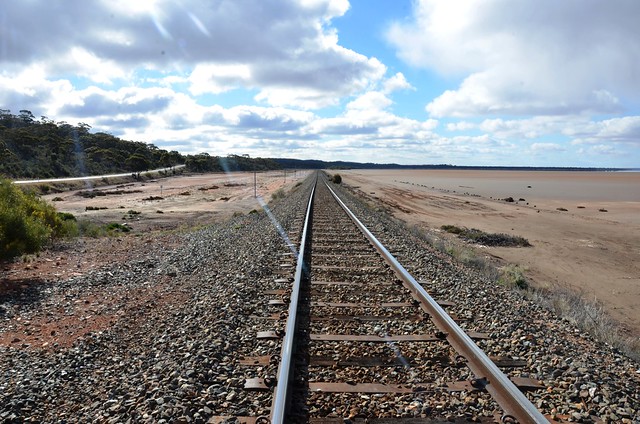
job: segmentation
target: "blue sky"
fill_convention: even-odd
[[[255,156],[413,164],[640,167],[640,2],[633,0],[519,0],[183,0],[68,0],[64,1],[24,0],[0,5],[0,107],[16,113],[23,108],[56,121],[89,124],[95,130],[185,153],[244,154]]]

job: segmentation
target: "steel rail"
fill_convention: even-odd
[[[477,378],[487,378],[487,383],[485,388],[505,412],[505,417],[512,417],[522,424],[536,423],[541,424],[550,422],[524,395],[474,342],[465,332],[408,272],[357,218],[325,181],[325,184],[340,205],[397,274],[403,281],[408,289],[412,291],[422,303],[436,326],[447,335],[447,339],[454,349],[468,361],[467,366],[473,371]]]
[[[305,247],[307,243],[308,230],[311,223],[311,214],[316,183],[314,184],[309,199],[297,258],[297,262],[289,308],[287,321],[281,351],[281,358],[274,395],[272,403],[270,420],[272,424],[279,424],[284,423],[287,406],[289,392],[290,374],[293,362],[292,358],[294,347],[294,340],[297,322],[297,310],[301,286],[305,252]]]

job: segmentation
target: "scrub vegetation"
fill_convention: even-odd
[[[480,244],[487,246],[514,247],[530,247],[531,245],[528,240],[522,237],[510,235],[502,233],[487,233],[477,229],[470,229],[453,225],[445,225],[441,227],[446,232],[458,235],[461,238],[473,243]]]
[[[0,259],[10,259],[23,254],[36,253],[51,240],[75,234],[77,230],[77,225],[74,215],[66,213],[58,213],[53,206],[40,199],[33,192],[24,192],[10,181],[0,177]]]

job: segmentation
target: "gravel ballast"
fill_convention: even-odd
[[[152,246],[142,255],[68,279],[49,283],[43,289],[0,297],[0,334],[12,334],[11,339],[0,346],[0,422],[206,422],[214,415],[266,415],[271,402],[269,392],[249,392],[242,389],[246,378],[275,374],[275,366],[245,367],[239,365],[240,356],[277,354],[277,342],[256,340],[256,332],[270,329],[273,324],[259,317],[278,311],[270,308],[264,291],[286,288],[280,281],[281,254],[288,252],[283,234],[294,235],[300,225],[311,183],[310,178],[283,198],[269,205],[272,218],[262,211],[241,216],[185,234],[176,234],[171,244]],[[530,399],[545,413],[558,413],[578,422],[640,422],[640,365],[608,346],[600,343],[526,299],[523,295],[494,285],[451,261],[380,212],[365,205],[338,188],[344,200],[411,273],[437,298],[455,301],[458,315],[473,314],[473,319],[462,323],[470,330],[490,333],[491,339],[479,343],[489,354],[510,355],[527,361],[527,376],[544,381],[548,390],[530,393]],[[46,325],[67,320],[92,322],[95,328],[72,340],[63,341],[58,326],[53,335]],[[106,296],[115,299],[111,305],[98,301]],[[33,334],[43,334],[36,343]]]

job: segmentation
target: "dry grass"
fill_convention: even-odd
[[[414,226],[410,228],[412,233],[429,244],[435,249],[448,255],[460,263],[478,272],[491,281],[522,293],[526,297],[553,312],[559,317],[570,322],[579,329],[589,334],[598,341],[614,347],[636,361],[640,360],[640,339],[627,336],[616,321],[612,319],[603,306],[596,298],[592,300],[584,293],[565,287],[556,287],[543,289],[530,286],[526,276],[526,270],[515,264],[509,264],[499,267],[485,257],[483,253],[465,243],[451,239],[443,239],[431,231]]]
[[[281,188],[280,188],[276,190],[271,194],[271,199],[274,200],[282,199],[282,198],[286,197],[286,192]]]
[[[609,316],[601,303],[596,299],[589,299],[587,295],[569,288],[556,287],[551,289],[537,289],[528,291],[530,298],[570,322],[581,330],[587,332],[597,340],[605,343],[618,349],[625,354],[636,361],[640,360],[640,340],[626,335],[621,330],[619,324]]]
[[[529,284],[524,273],[526,271],[519,266],[513,264],[509,264],[499,269],[499,276],[497,282],[509,288],[514,289],[525,290],[529,288]]]

